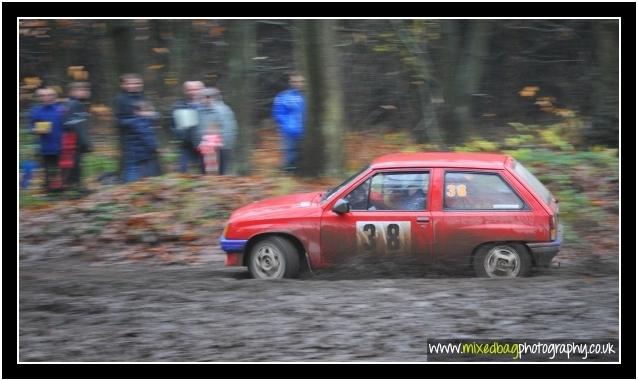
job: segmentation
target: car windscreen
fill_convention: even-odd
[[[362,173],[368,169],[370,165],[366,165],[361,169],[337,186],[333,188],[331,188],[322,196],[321,201],[324,201],[329,199],[332,195],[336,193],[341,189],[348,184]]]
[[[514,170],[526,183],[530,185],[536,194],[542,198],[547,205],[550,205],[553,197],[551,193],[532,173],[519,162],[515,161],[514,164]]]

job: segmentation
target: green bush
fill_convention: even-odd
[[[562,221],[573,230],[573,225],[578,225],[582,228],[596,227],[598,221],[604,220],[606,213],[610,212],[617,203],[613,199],[618,196],[614,192],[614,183],[617,183],[619,175],[618,159],[615,150],[579,151],[554,151],[547,149],[533,149],[523,149],[506,151],[522,163],[543,182],[559,201]],[[609,204],[607,211],[593,202],[592,197],[596,200],[606,199]],[[583,191],[584,185],[582,181],[590,183],[586,186],[587,193]],[[575,169],[580,167],[580,174]]]
[[[456,152],[497,152],[501,149],[499,143],[491,141],[481,139],[473,138],[470,142],[466,143],[462,146],[454,148]]]
[[[106,172],[114,172],[118,170],[118,159],[102,154],[92,152],[84,155],[82,159],[82,165],[83,177],[87,179],[96,177]]]

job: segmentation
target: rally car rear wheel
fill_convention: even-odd
[[[498,244],[494,245],[485,245],[479,248],[474,259],[474,269],[478,277],[504,278],[523,277],[529,276],[531,272],[532,264],[531,258],[525,247],[520,244]]]
[[[272,236],[262,239],[253,245],[248,262],[248,267],[252,276],[257,279],[271,279],[292,278],[297,276],[299,272],[299,255],[294,245],[286,239],[281,237]]]

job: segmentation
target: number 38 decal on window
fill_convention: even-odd
[[[361,221],[356,223],[357,237],[357,247],[360,252],[367,253],[387,254],[402,253],[409,253],[411,250],[411,226],[409,221]]]
[[[466,197],[467,195],[467,188],[465,184],[448,184],[446,187],[446,196],[451,198],[454,197]]]

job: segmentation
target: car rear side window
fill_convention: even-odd
[[[498,174],[494,173],[458,172],[446,172],[445,177],[444,200],[444,208],[447,210],[521,210],[525,209],[525,204],[522,200],[504,180]]]

